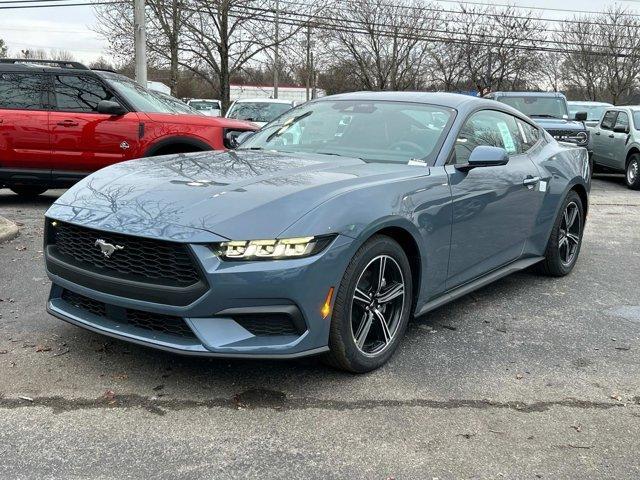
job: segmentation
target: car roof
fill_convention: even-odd
[[[491,92],[488,96],[513,97],[517,96],[520,97],[545,97],[566,98],[565,95],[559,92],[525,91],[520,92],[516,91],[497,91],[495,92]]]
[[[627,105],[621,106],[623,105],[619,106],[612,106],[612,109],[628,109],[634,111],[640,111],[640,105]]]
[[[573,104],[591,106],[613,106],[613,104],[605,102],[587,101],[586,101],[569,100],[568,102],[569,104]]]
[[[407,91],[395,92],[383,91],[377,92],[367,91],[340,94],[322,97],[314,101],[351,100],[395,101],[400,102],[421,103],[442,106],[457,109],[464,105],[467,106],[477,105],[491,107],[495,107],[497,103],[494,100],[460,94],[444,92],[411,92]]]
[[[292,104],[293,100],[278,99],[268,98],[242,98],[235,101],[237,103],[271,103]]]
[[[206,102],[219,103],[220,101],[221,100],[213,99],[206,99],[196,98],[192,98],[186,101],[189,102],[193,102],[191,101],[198,102]]]
[[[89,68],[78,62],[70,61],[39,60],[37,59],[17,59],[5,58],[0,60],[0,72],[12,72],[63,73],[89,73],[93,72]]]

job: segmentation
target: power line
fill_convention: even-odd
[[[116,3],[126,3],[124,2],[100,1],[96,2],[86,3],[67,3],[40,5],[20,5],[4,6],[0,6],[0,10],[25,9],[45,8],[62,7],[80,7],[85,6],[106,5]],[[48,1],[53,1],[51,0],[45,0]]]

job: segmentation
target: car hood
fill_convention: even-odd
[[[146,112],[145,114],[150,121],[164,123],[204,126],[216,126],[226,128],[236,128],[246,130],[255,130],[259,127],[250,122],[242,121],[218,116],[216,117],[198,114],[179,114],[157,113],[152,113]]]
[[[559,119],[545,118],[535,117],[531,117],[536,123],[546,130],[567,130],[584,131],[585,127],[582,122],[575,121],[571,120]]]
[[[367,163],[359,159],[321,155],[291,155],[262,151],[241,151],[213,152],[209,151],[141,159],[117,164],[94,173],[77,184],[60,197],[48,212],[47,216],[96,228],[149,236],[164,236],[183,239],[196,235],[175,234],[176,226],[207,232],[229,239],[260,239],[276,237],[293,223],[318,205],[339,194],[368,185],[429,174],[429,168],[395,164]],[[309,232],[309,234],[321,234],[330,232]]]

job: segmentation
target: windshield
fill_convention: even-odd
[[[573,104],[569,102],[569,108],[570,118],[575,118],[576,113],[581,112],[587,112],[587,121],[599,121],[601,118],[607,106],[578,104]]]
[[[220,110],[220,107],[218,103],[213,101],[206,101],[189,101],[189,106],[195,109],[200,111],[205,110],[203,111],[212,110]]]
[[[166,104],[169,108],[174,111],[170,113],[198,114],[200,114],[196,110],[180,100],[167,94],[159,92],[155,92],[151,91],[152,94],[158,96],[161,101]]]
[[[417,158],[428,162],[436,156],[453,116],[453,110],[445,107],[424,104],[377,101],[338,100],[313,102],[296,108],[276,121],[266,126],[243,144],[240,149],[266,149],[287,152],[301,152],[356,157],[369,162],[387,162],[406,163]]]
[[[249,121],[268,123],[292,108],[291,104],[285,103],[257,102],[236,102],[230,109],[226,116],[230,118]]]
[[[198,114],[197,112],[179,100],[169,95],[148,90],[132,80],[121,75],[104,75],[104,77],[113,88],[121,95],[138,111],[149,113]]]
[[[566,101],[561,97],[551,97],[519,96],[501,96],[499,101],[513,107],[528,116],[535,117],[543,117],[565,119],[569,118],[567,108]]]

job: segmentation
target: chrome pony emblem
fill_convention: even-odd
[[[124,142],[121,142],[120,147],[122,150],[126,150],[130,148],[130,146],[126,141],[122,141]]]
[[[106,258],[110,258],[113,253],[117,250],[122,250],[126,247],[119,245],[114,245],[109,243],[102,239],[97,239],[94,245],[100,247],[102,253]]]

